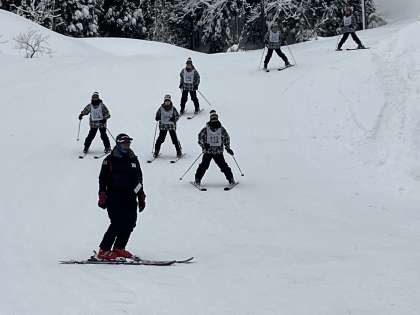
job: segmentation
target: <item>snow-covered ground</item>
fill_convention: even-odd
[[[31,27],[47,31],[7,12],[0,11],[0,29],[8,43],[0,45],[1,138],[2,142],[0,196],[0,280],[0,314],[202,314],[373,315],[417,315],[420,307],[420,229],[419,196],[420,166],[420,42],[420,22],[397,24],[358,33],[371,50],[334,52],[337,37],[291,46],[299,66],[286,71],[265,73],[257,71],[261,50],[241,53],[206,55],[163,44],[123,39],[73,39],[49,33],[54,56],[24,60],[14,48],[12,38],[19,32]],[[91,158],[77,159],[83,141],[76,142],[78,115],[93,91],[99,91],[111,112],[109,127],[114,135],[125,131],[134,138],[133,149],[139,154],[144,171],[147,208],[140,216],[128,248],[146,258],[182,258],[193,255],[197,258],[194,264],[168,267],[98,266],[59,265],[59,259],[86,258],[96,248],[108,224],[107,214],[96,206],[100,162]],[[210,191],[201,193],[188,184],[196,168],[181,182],[177,179],[200,152],[195,137],[206,121],[210,107],[201,99],[205,112],[195,120],[181,119],[178,132],[187,158],[172,166],[168,162],[175,152],[168,138],[163,147],[164,158],[150,165],[143,162],[150,156],[154,129],[154,114],[165,93],[171,93],[177,105],[180,95],[178,87],[179,71],[190,55],[202,76],[201,90],[211,102],[231,135],[232,146],[246,177],[240,177],[231,158],[227,158],[241,184],[230,192],[223,192],[224,177],[213,164],[203,181]],[[100,153],[102,145],[98,136],[91,148]],[[82,140],[89,129],[85,119],[82,125]],[[281,66],[280,59],[273,55],[271,66]]]

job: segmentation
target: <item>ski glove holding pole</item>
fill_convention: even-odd
[[[84,115],[82,114],[81,113],[78,117],[79,120],[82,120]]]
[[[226,148],[227,153],[233,156],[234,154],[233,150],[229,148]]]
[[[106,192],[99,192],[99,195],[98,206],[103,209],[106,209],[107,205],[106,206],[107,196]]]
[[[140,214],[145,208],[146,206],[145,200],[146,198],[145,192],[144,194],[144,191],[141,191],[140,193],[139,191],[138,198],[138,205]]]

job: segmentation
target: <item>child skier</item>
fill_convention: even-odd
[[[355,32],[355,29],[353,23],[353,19],[352,10],[350,7],[346,7],[345,12],[343,19],[343,36],[338,45],[337,50],[337,51],[341,51],[342,50],[342,46],[347,40],[350,34],[352,36],[353,40],[357,43],[358,47],[356,48],[360,49],[364,49],[366,48],[358,37]]]
[[[105,105],[99,97],[99,92],[94,92],[91,98],[91,103],[86,106],[82,111],[79,116],[79,120],[83,120],[83,116],[90,114],[90,130],[88,135],[85,140],[83,153],[87,153],[92,142],[95,137],[98,130],[99,129],[102,140],[105,148],[104,152],[108,154],[111,150],[110,143],[109,139],[107,135],[107,127],[106,123],[110,116],[109,111]]]
[[[200,82],[200,76],[198,72],[195,68],[192,62],[191,58],[188,58],[186,62],[186,67],[181,70],[180,77],[180,82],[179,87],[182,91],[182,94],[180,106],[180,114],[183,115],[185,111],[185,106],[188,99],[188,95],[189,93],[194,104],[195,109],[194,114],[198,114],[200,111],[200,107],[199,102],[197,96],[197,92]]]
[[[281,50],[281,46],[282,40],[278,25],[274,23],[271,27],[271,28],[267,33],[265,36],[264,42],[268,49],[268,51],[264,61],[264,70],[267,71],[267,67],[273,53],[273,50],[275,50],[278,56],[282,58],[285,63],[285,67],[291,66],[291,65],[286,56]]]
[[[224,127],[223,128],[218,118],[216,111],[212,110],[210,113],[210,120],[207,124],[206,127],[201,130],[198,136],[198,142],[203,151],[203,156],[202,161],[197,170],[195,176],[195,184],[199,186],[201,185],[201,180],[209,166],[212,159],[213,159],[225,176],[230,185],[236,184],[231,169],[225,161],[223,153],[224,147],[230,155],[234,155],[234,153],[230,148],[230,138],[228,133]]]
[[[159,127],[160,131],[159,135],[155,144],[154,153],[154,157],[157,158],[159,154],[161,146],[165,140],[168,130],[176,150],[177,158],[182,158],[182,153],[181,146],[177,137],[176,130],[176,124],[180,117],[178,112],[172,103],[170,95],[165,95],[163,104],[159,108],[156,113],[155,120],[159,122]]]

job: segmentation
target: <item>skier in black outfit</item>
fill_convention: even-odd
[[[353,23],[353,19],[352,10],[349,6],[345,9],[345,13],[343,19],[343,36],[338,45],[337,50],[341,52],[343,44],[347,41],[347,40],[350,34],[352,36],[353,40],[357,43],[358,47],[356,48],[361,49],[365,49],[365,47],[362,43],[360,39],[358,37],[355,32],[355,29]]]
[[[272,56],[274,50],[275,50],[278,56],[282,58],[285,63],[285,67],[291,66],[290,62],[288,60],[287,56],[281,51],[281,47],[282,41],[281,34],[279,30],[279,28],[277,24],[273,24],[270,29],[265,36],[264,41],[264,42],[268,49],[268,51],[264,61],[264,70],[267,70],[268,64]]]
[[[107,210],[111,223],[102,240],[98,255],[99,259],[111,260],[119,257],[130,258],[134,256],[125,249],[131,233],[136,225],[137,215],[137,199],[138,203],[139,212],[143,211],[145,207],[145,194],[143,188],[143,182],[142,171],[138,159],[134,153],[130,148],[131,138],[125,134],[119,134],[116,139],[116,145],[111,154],[106,157],[103,162],[99,177],[99,197],[98,206]]]
[[[200,110],[199,102],[197,96],[197,92],[200,82],[200,76],[198,72],[195,68],[192,62],[192,58],[188,58],[186,62],[186,67],[181,70],[180,77],[180,82],[179,87],[182,91],[182,94],[180,106],[180,114],[183,115],[185,110],[185,105],[188,99],[188,95],[189,93],[194,104],[195,109],[194,114],[198,114]]]
[[[99,129],[102,140],[105,148],[104,152],[108,154],[111,150],[110,143],[109,139],[107,135],[107,121],[110,117],[109,111],[105,105],[99,97],[99,92],[94,92],[91,98],[91,103],[86,106],[79,115],[79,120],[83,120],[83,116],[90,114],[90,130],[88,135],[85,140],[83,153],[87,153],[92,142],[95,137],[98,130]]]
[[[164,142],[168,131],[171,137],[173,143],[176,149],[176,153],[178,158],[182,158],[182,153],[181,146],[177,137],[176,130],[176,124],[180,117],[178,112],[172,103],[170,95],[165,95],[164,99],[164,103],[160,106],[156,113],[155,120],[159,122],[159,126],[160,132],[155,145],[154,152],[154,158],[158,157],[162,143]]]
[[[234,155],[234,153],[230,147],[230,137],[226,130],[221,124],[218,118],[218,115],[213,109],[210,113],[210,120],[207,124],[206,127],[201,130],[198,136],[198,143],[202,148],[204,155],[195,175],[195,182],[197,185],[201,185],[201,180],[209,166],[212,159],[213,159],[223,173],[230,184],[234,184],[235,182],[231,169],[225,161],[223,153],[224,147],[230,155]]]

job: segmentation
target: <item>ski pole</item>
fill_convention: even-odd
[[[106,128],[106,129],[110,135],[113,139],[115,142],[116,140],[108,128]]]
[[[184,176],[188,173],[193,166],[203,154],[204,153],[201,153],[188,168],[184,173],[179,179],[180,180],[182,180]]]
[[[293,54],[290,48],[288,43],[286,42],[288,41],[285,41],[290,54],[292,57],[294,64],[295,65],[297,65],[297,63]]]
[[[77,137],[77,141],[81,140],[79,138],[80,134],[81,120],[79,120],[78,130]]]
[[[258,70],[261,70],[261,65],[263,60],[265,49],[267,47],[264,46],[261,57]]]
[[[154,152],[154,150],[156,138],[158,123],[159,123],[157,120],[155,128],[154,135],[152,150],[152,155]]]
[[[232,155],[232,157],[234,160],[241,174],[241,176],[244,176],[244,173],[242,172],[240,167],[234,155]]]
[[[214,107],[212,105],[208,100],[203,94],[200,90],[197,90],[198,92],[208,104],[210,107]]]

